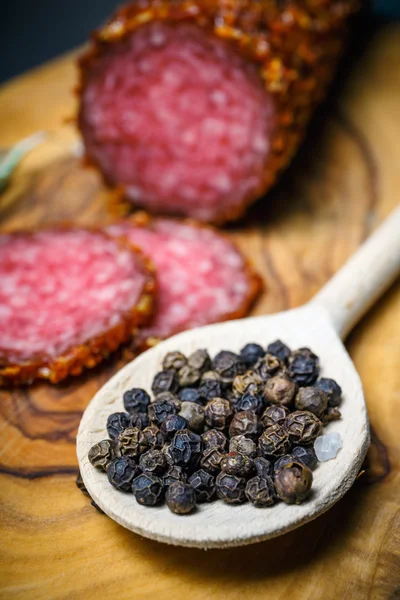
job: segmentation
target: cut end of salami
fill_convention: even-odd
[[[147,321],[151,313],[155,285],[152,269],[138,250],[99,231],[63,228],[33,232],[4,234],[0,236],[0,385],[29,383],[36,379],[47,379],[55,383],[71,374],[77,375],[86,367],[93,367],[129,338],[138,326]]]
[[[158,293],[155,312],[151,325],[141,330],[135,340],[138,347],[145,347],[151,345],[158,340],[187,329],[233,318],[238,318],[245,315],[259,292],[261,285],[259,277],[254,273],[241,253],[230,240],[212,228],[189,221],[178,221],[162,218],[152,220],[140,214],[132,218],[107,227],[107,233],[116,236],[123,236],[149,256],[156,268]]]
[[[80,61],[81,76],[79,125],[85,142],[87,159],[101,169],[107,183],[120,189],[131,202],[153,212],[176,213],[215,223],[221,223],[239,217],[251,203],[266,193],[289,162],[304,136],[311,115],[324,96],[345,43],[348,17],[360,6],[359,0],[193,0],[140,0],[121,7],[106,25],[94,33],[91,45]]]
[[[85,63],[80,116],[79,121],[88,157],[99,166],[108,182],[123,188],[127,197],[135,204],[155,212],[183,214],[205,221],[223,220],[229,215],[238,215],[249,201],[259,196],[265,188],[265,166],[270,154],[275,112],[273,98],[265,89],[257,67],[239,53],[232,43],[217,37],[208,31],[189,22],[173,23],[154,21],[140,27],[118,42],[110,45]]]

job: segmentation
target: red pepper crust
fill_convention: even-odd
[[[56,358],[50,360],[46,358],[24,362],[17,364],[1,360],[0,365],[0,386],[11,386],[29,384],[38,379],[47,380],[54,384],[59,382],[71,375],[76,376],[81,374],[84,369],[95,367],[124,343],[131,339],[140,327],[148,323],[153,313],[156,290],[155,270],[153,265],[143,254],[140,250],[125,240],[112,238],[98,228],[86,228],[85,230],[99,234],[108,240],[113,239],[121,249],[128,249],[138,258],[145,277],[144,283],[139,300],[127,313],[123,315],[120,323],[84,343],[72,348]],[[58,225],[54,227],[47,226],[41,229],[63,230],[73,230],[72,225]],[[29,235],[29,231],[12,232],[17,235]]]
[[[208,230],[226,241],[243,259],[243,273],[248,282],[248,288],[245,296],[240,306],[234,311],[228,312],[220,316],[219,321],[225,321],[245,317],[249,312],[256,299],[263,287],[263,283],[261,278],[255,271],[250,261],[245,258],[239,248],[228,236],[209,225],[204,224],[192,219],[168,219],[163,217],[159,219],[152,217],[143,211],[140,211],[123,220],[137,227],[141,227],[150,229],[156,226],[158,220],[163,221],[167,220],[194,228]],[[133,341],[131,346],[135,353],[143,351],[155,345],[160,342],[162,338],[152,336],[145,339],[143,337],[144,332],[140,331],[138,335]],[[183,330],[182,329],[171,331],[171,336]],[[121,220],[117,221],[113,224],[121,223]]]
[[[103,28],[94,33],[92,45],[80,60],[81,78],[81,89],[90,71],[92,60],[106,51],[108,46],[117,42],[145,23],[155,20],[167,20],[171,22],[187,21],[212,31],[216,36],[232,41],[241,53],[258,66],[265,88],[275,98],[276,110],[276,123],[272,141],[272,151],[265,164],[264,175],[257,189],[244,199],[243,204],[233,209],[223,207],[213,220],[217,224],[236,219],[245,212],[247,206],[266,192],[275,182],[279,173],[287,166],[303,137],[309,120],[315,108],[323,98],[334,73],[337,61],[343,48],[347,18],[359,8],[359,0],[232,0],[139,0],[120,9]],[[93,157],[87,156],[88,161],[94,163]]]

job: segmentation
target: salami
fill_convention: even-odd
[[[46,379],[56,383],[70,374],[77,375],[86,367],[93,367],[134,333],[139,325],[145,323],[151,313],[155,284],[152,268],[140,252],[126,243],[108,236],[104,232],[81,229],[56,228],[32,232],[22,232],[0,235],[0,385],[29,383],[36,379]]]
[[[303,136],[311,114],[324,95],[343,45],[343,34],[347,18],[357,8],[358,0],[231,0],[144,0],[131,3],[118,11],[107,25],[94,34],[92,46],[81,59],[81,96],[79,123],[89,161],[98,166],[109,184],[122,188],[128,200],[153,212],[181,214],[216,223],[237,218],[249,204],[264,194],[274,182],[278,174],[288,163]]]
[[[145,215],[140,214],[128,220],[121,221],[108,227],[106,232],[115,236],[124,236],[149,256],[156,267],[158,292],[155,312],[151,325],[141,330],[136,338],[137,346],[149,346],[161,339],[186,329],[228,319],[241,317],[248,311],[260,288],[260,281],[237,248],[225,237],[212,228],[190,221],[179,221],[165,218],[151,219]]]

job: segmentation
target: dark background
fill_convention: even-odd
[[[69,50],[82,44],[87,38],[90,32],[105,19],[121,2],[117,0],[8,0],[0,0],[0,82],[6,80]],[[372,0],[375,20],[390,18],[400,17],[400,0]]]

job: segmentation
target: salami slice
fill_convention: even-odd
[[[191,221],[179,221],[163,218],[151,219],[145,215],[140,214],[130,219],[108,226],[107,233],[116,236],[124,236],[150,257],[156,268],[158,293],[155,312],[151,325],[140,331],[136,341],[140,346],[149,346],[159,340],[186,329],[228,319],[241,317],[248,311],[260,288],[260,279],[253,271],[243,256],[233,243],[214,229]]]
[[[151,313],[155,284],[152,268],[140,252],[125,242],[110,237],[103,232],[81,229],[58,228],[31,232],[22,232],[0,235],[0,384],[29,383],[38,378],[56,383],[70,374],[77,375],[86,367],[93,367],[134,333],[137,327],[147,321]]]
[[[185,215],[209,222],[219,223],[239,217],[249,204],[265,194],[289,162],[300,142],[313,111],[325,94],[344,44],[347,18],[358,8],[359,0],[200,0],[140,0],[120,8],[109,22],[93,35],[92,44],[81,59],[81,97],[79,121],[88,159],[99,167],[108,183],[123,190],[129,202],[153,212]]]

